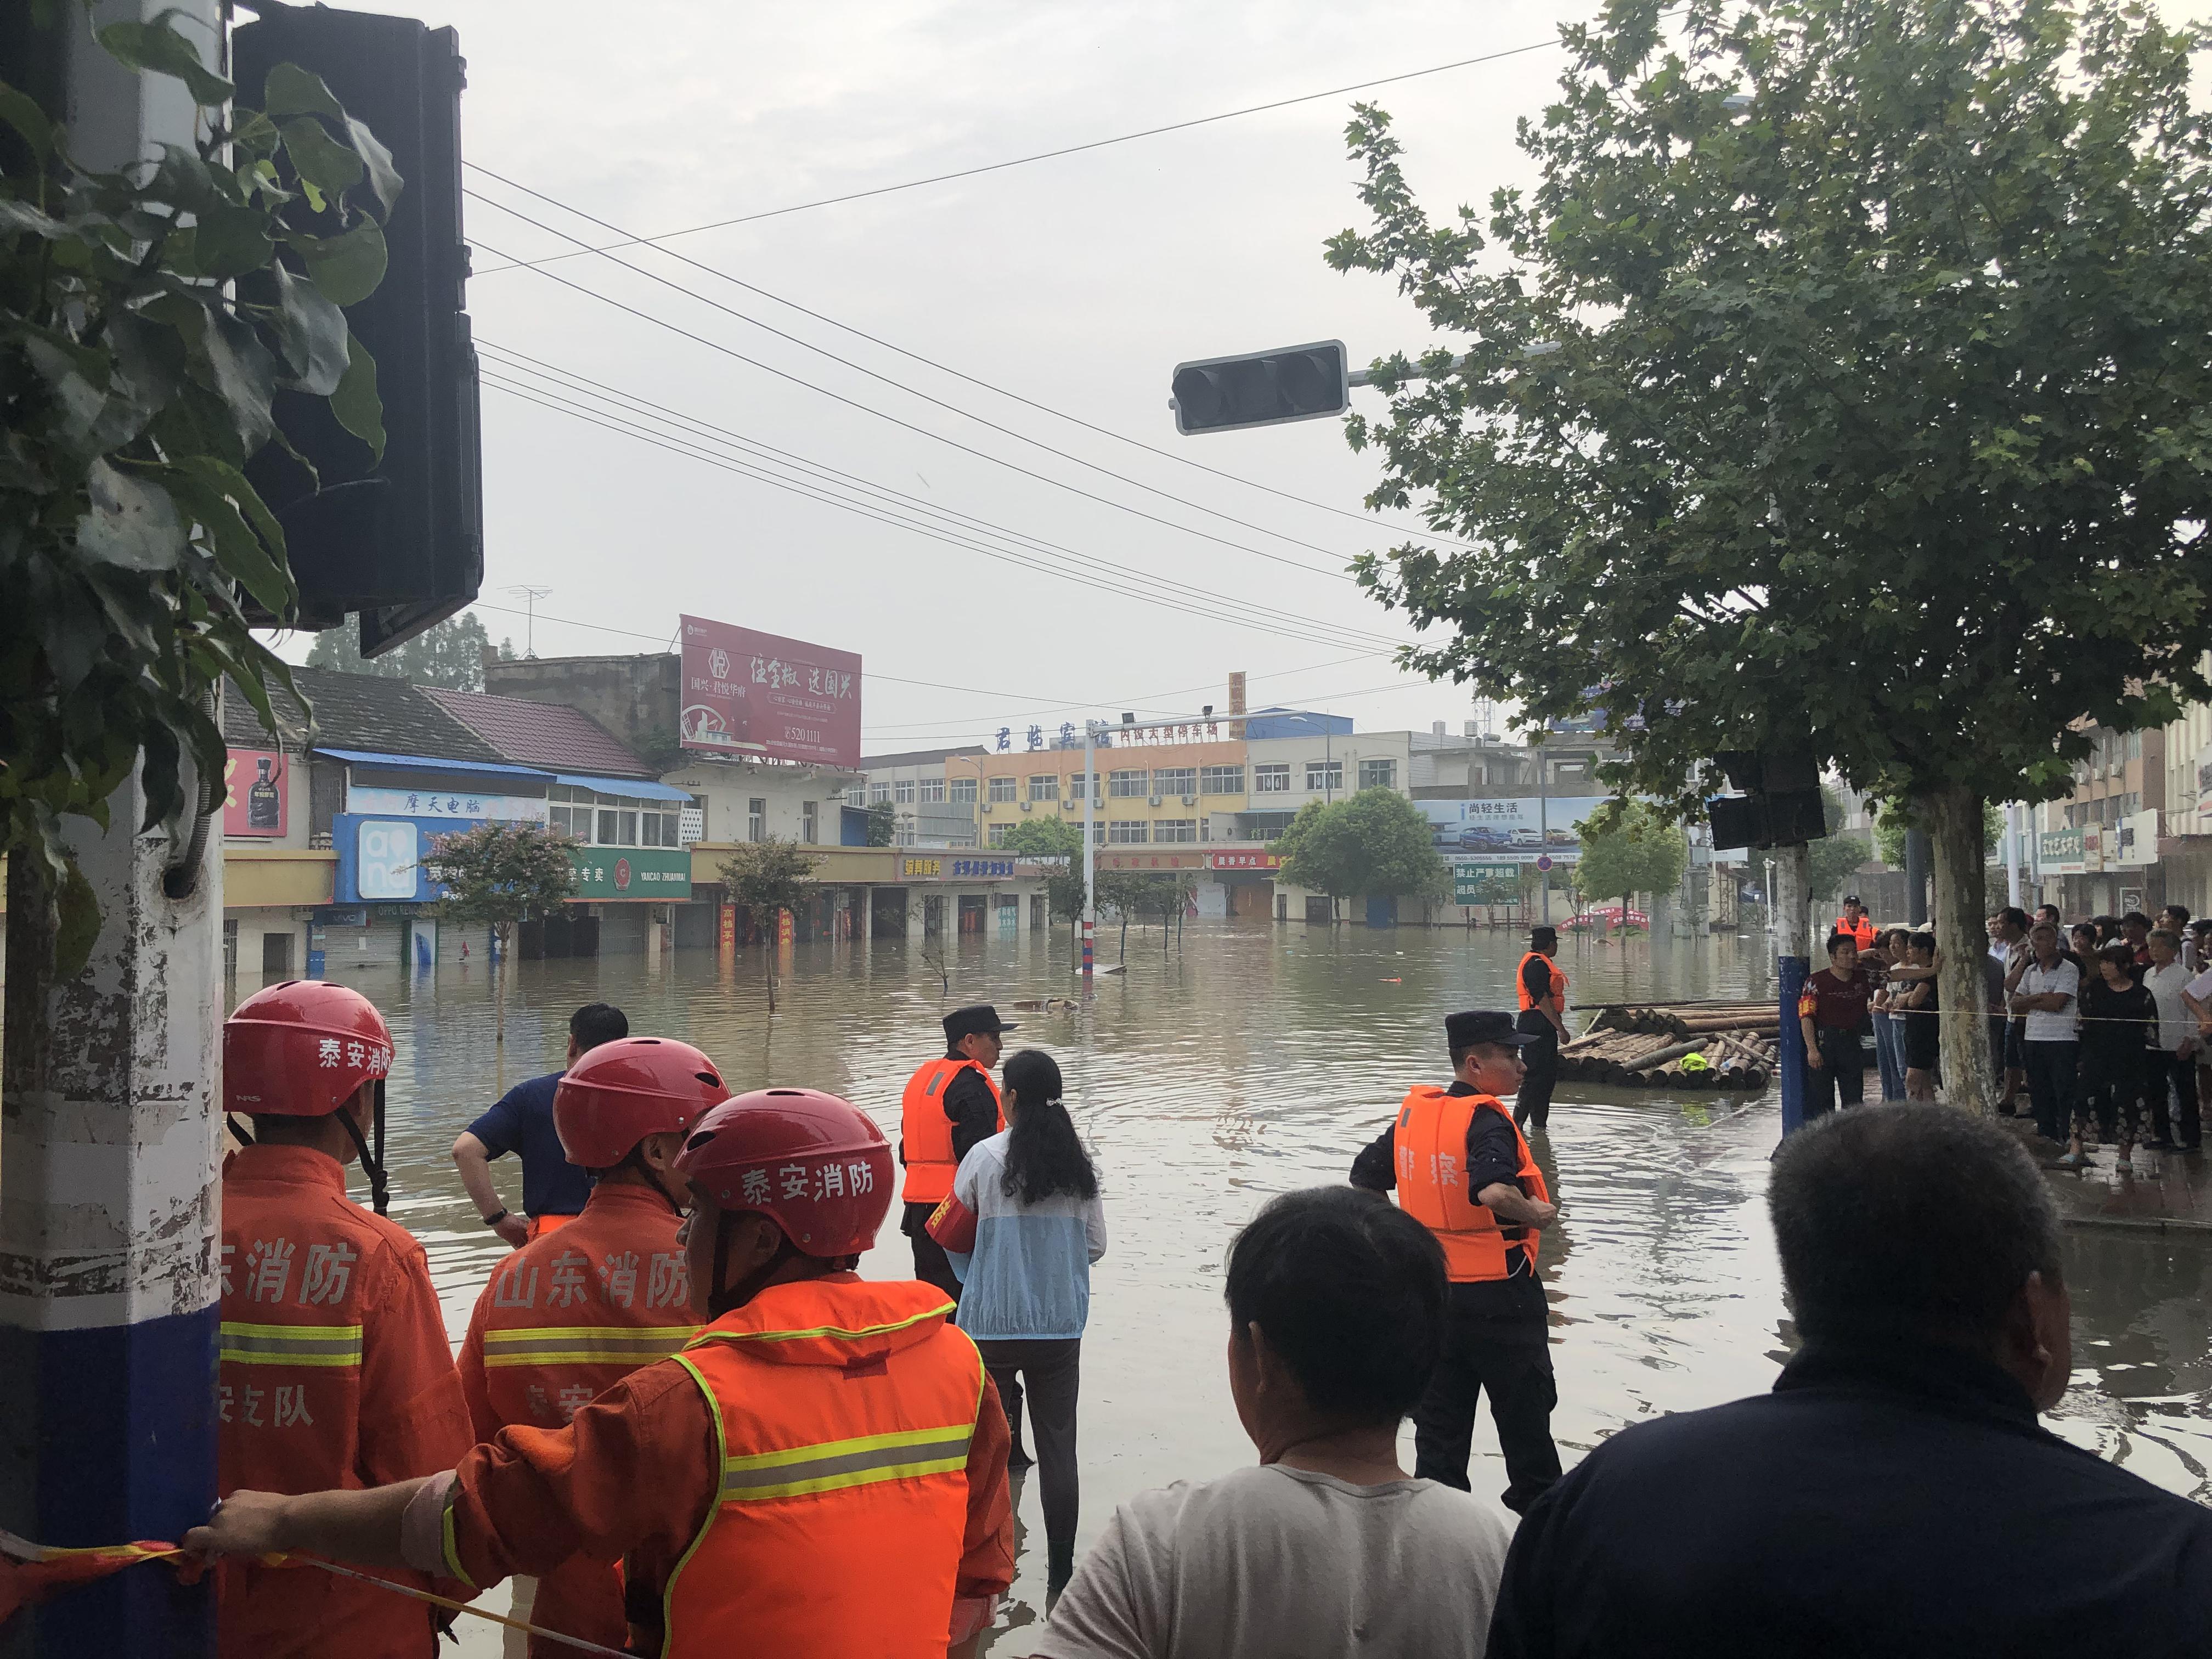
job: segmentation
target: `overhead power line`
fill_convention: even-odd
[[[611,247],[644,246],[693,269],[945,374],[1109,439],[1174,461],[1213,477],[1376,528],[1408,531],[1428,538],[1462,547],[1474,546],[1460,538],[1440,535],[1425,527],[1395,526],[1379,518],[1310,498],[1205,465],[1177,451],[1136,439],[999,386],[903,347],[695,258],[643,238],[633,238],[627,241],[607,245]],[[465,164],[471,170],[618,235],[629,235],[621,228],[541,191],[471,161]],[[473,190],[465,193],[511,215],[513,210]],[[1253,528],[1262,528],[1232,518],[1231,521]],[[1123,476],[1095,467],[1109,477]],[[606,252],[606,248],[583,249],[580,251]],[[1182,501],[1182,498],[1170,495],[1166,498]]]
[[[1549,39],[1414,70],[1273,100],[1002,161],[737,216],[646,237],[632,237],[606,246],[618,247],[665,241],[704,232],[994,173],[1331,98],[1549,49],[1560,44],[1556,35]],[[546,260],[527,261],[502,254],[512,262],[477,274],[486,276],[520,265],[537,265],[576,257],[580,253],[551,255]]]
[[[945,520],[961,534],[980,533],[1018,543],[1022,550],[1070,560],[1102,573],[1164,586],[1207,601],[1231,605],[1303,627],[1327,627],[1390,647],[1398,642],[1389,636],[1332,623],[1163,577],[1000,526],[816,462],[746,435],[493,342],[479,342],[493,367],[554,383],[556,396],[570,402],[572,392],[614,407],[622,417],[641,414],[646,420],[676,428],[679,441],[738,449],[749,462],[799,472],[801,484],[837,492],[858,489],[867,499],[866,505]]]

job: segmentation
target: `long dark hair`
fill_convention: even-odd
[[[1061,1193],[1088,1200],[1098,1195],[1097,1175],[1062,1103],[1063,1084],[1058,1064],[1043,1051],[1031,1049],[1018,1052],[1006,1061],[1003,1074],[1010,1101],[1012,1118],[1001,1182],[1003,1192],[1025,1204],[1036,1204]]]

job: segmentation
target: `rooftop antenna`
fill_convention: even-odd
[[[534,605],[537,601],[550,594],[554,590],[549,586],[524,585],[509,586],[505,591],[511,595],[525,598],[526,606],[526,658],[534,659]]]

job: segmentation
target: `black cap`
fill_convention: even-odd
[[[1857,894],[1846,894],[1841,902],[1846,905],[1857,905],[1863,908],[1863,902]]]
[[[943,1018],[942,1023],[948,1044],[955,1042],[965,1036],[977,1034],[995,1034],[1017,1029],[1016,1025],[1000,1021],[994,1007],[989,1005],[975,1005],[957,1009]]]
[[[1455,1052],[1484,1043],[1513,1046],[1527,1046],[1540,1041],[1538,1037],[1518,1031],[1512,1015],[1495,1011],[1468,1011],[1447,1015],[1445,1027],[1448,1046]]]

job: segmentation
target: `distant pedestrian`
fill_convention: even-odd
[[[519,1083],[457,1138],[450,1152],[465,1188],[484,1224],[514,1249],[568,1222],[583,1211],[592,1189],[588,1172],[567,1160],[554,1121],[554,1101],[563,1071]],[[589,1003],[570,1016],[567,1066],[602,1044],[627,1038],[629,1025],[622,1010],[606,1003]],[[522,1164],[522,1216],[515,1215],[501,1202],[489,1170],[490,1159],[515,1152]]]
[[[2038,906],[2034,914],[2036,922],[2047,922],[2063,937],[2063,916],[2057,907],[2048,902]]]
[[[1008,1058],[1003,1071],[1009,1128],[980,1142],[962,1159],[952,1189],[927,1224],[963,1285],[957,1322],[977,1343],[1012,1426],[1009,1467],[1028,1467],[1019,1431],[1024,1389],[1036,1445],[1048,1547],[1048,1595],[1057,1595],[1071,1574],[1079,1512],[1077,1424],[1081,1345],[1090,1301],[1090,1267],[1105,1254],[1108,1242],[1098,1176],[1064,1105],[1062,1073],[1050,1055],[1032,1048]]]
[[[2131,910],[2120,918],[2120,933],[2122,940],[2128,945],[2133,955],[2133,965],[2138,969],[2147,969],[2150,963],[2147,940],[2153,926],[2148,915],[2139,910]]]
[[[2188,947],[2191,941],[2190,927],[2191,912],[2187,907],[2178,903],[2167,903],[2157,913],[2156,927],[2173,933],[2182,946],[2180,956],[2181,964],[2194,972],[2196,968],[2189,957]]]
[[[1559,1046],[1567,1035],[1565,1018],[1568,978],[1553,963],[1559,942],[1556,928],[1540,925],[1531,929],[1529,946],[1518,965],[1516,980],[1519,1009],[1516,1029],[1532,1039],[1522,1054],[1527,1069],[1512,1110],[1516,1127],[1546,1133],[1553,1091],[1556,1085]]]
[[[1908,967],[1929,970],[1926,975],[1910,987],[1904,1001],[1907,1099],[1933,1102],[1940,1073],[1941,1056],[1940,998],[1936,972],[1941,963],[1934,933],[1921,933],[1912,935],[1908,946]]]
[[[2009,1000],[2009,1011],[2021,1018],[2023,1063],[2038,1132],[2051,1141],[2063,1141],[2068,1134],[2078,1079],[2078,999],[2082,974],[2074,959],[2060,952],[2056,924],[2040,921],[2030,933],[2033,958],[2021,975]]]
[[[1905,1098],[1903,1011],[1892,1006],[1893,998],[1909,988],[1910,981],[1893,978],[1895,970],[1907,963],[1910,929],[1892,927],[1879,936],[1875,951],[1861,953],[1859,963],[1876,984],[1870,1006],[1882,1097],[1884,1101],[1900,1101]]]
[[[1030,1650],[1043,1659],[1270,1659],[1358,1652],[1391,1659],[1480,1659],[1508,1538],[1504,1519],[1468,1493],[1406,1473],[1397,1456],[1398,1430],[1436,1365],[1447,1317],[1445,1266],[1436,1240],[1417,1221],[1370,1194],[1336,1187],[1291,1192],[1272,1200],[1234,1241],[1226,1269],[1229,1390],[1260,1463],[1213,1480],[1141,1492],[1119,1508],[1089,1552]]]
[[[1797,1341],[1771,1393],[1705,1410],[1662,1415],[1605,1437],[1521,1524],[1510,1548],[1489,1642],[1490,1659],[1777,1659],[1776,1656],[1881,1656],[1883,1659],[2013,1659],[2014,1656],[2110,1654],[2133,1659],[2198,1659],[2212,1651],[2212,1512],[2046,1431],[2036,1420],[2065,1394],[2073,1364],[2063,1236],[2047,1182],[2010,1131],[1949,1107],[1911,1103],[1841,1114],[1788,1139],[1774,1162],[1767,1199]]]
[[[972,1005],[954,1010],[941,1019],[947,1050],[943,1057],[926,1062],[911,1075],[902,1094],[898,1156],[904,1168],[901,1231],[910,1241],[915,1278],[940,1289],[957,1304],[962,1286],[941,1246],[927,1234],[927,1219],[951,1190],[959,1164],[975,1146],[1006,1127],[997,1083],[991,1078],[1003,1050],[1002,1036],[1017,1026],[1002,1021],[989,1005]]]
[[[2173,933],[2162,927],[2148,935],[2148,945],[2152,961],[2142,984],[2154,995],[2159,1015],[2158,1048],[2152,1064],[2149,1089],[2155,1138],[2152,1143],[2154,1151],[2196,1151],[2202,1135],[2197,1079],[2198,1041],[2195,1023],[2186,1012],[2185,992],[2191,975],[2179,960],[2179,940]]]
[[[1873,948],[1876,936],[1875,924],[1867,914],[1860,896],[1855,893],[1845,896],[1842,902],[1842,913],[1834,924],[1832,932],[1849,934],[1858,950],[1864,951]]]
[[[2094,924],[2086,921],[2074,923],[2067,932],[2067,955],[2073,961],[2085,985],[2099,975],[2098,953],[2101,947],[2098,929]]]
[[[1809,1089],[1804,1109],[1808,1119],[1843,1106],[1856,1106],[1863,1101],[1864,1053],[1861,1034],[1870,1028],[1872,994],[1871,981],[1856,969],[1857,946],[1851,934],[1832,933],[1827,942],[1828,968],[1808,976],[1800,994],[1797,1012],[1805,1044]]]
[[[2000,1015],[1995,1023],[1993,1071],[2001,1085],[1999,1115],[2015,1116],[2026,1086],[2022,1022],[2002,1012],[2033,953],[2029,939],[2030,921],[2027,913],[2015,905],[1997,911],[1990,921],[1992,950],[1998,958],[2001,969],[1996,1005]]]
[[[2155,997],[2134,978],[2133,951],[2124,940],[2115,940],[2099,953],[2100,978],[2084,986],[2081,994],[2081,1084],[2075,1103],[2070,1149],[2059,1163],[2077,1169],[2087,1162],[2087,1148],[2102,1139],[2116,1141],[2119,1164],[2127,1165],[2137,1140],[2150,1139],[2147,1120],[2148,1074],[2158,1032]]]

